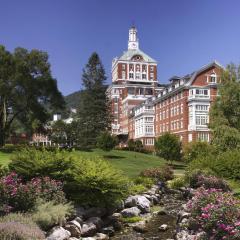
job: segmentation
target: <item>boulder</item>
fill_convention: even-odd
[[[74,220],[78,222],[81,226],[83,225],[83,221],[82,218],[78,217],[77,216]]]
[[[139,208],[137,207],[130,207],[132,208],[127,208],[121,211],[122,216],[125,217],[130,217],[139,216],[139,215],[141,212]]]
[[[82,231],[81,236],[86,237],[91,237],[95,235],[97,231],[97,228],[95,224],[91,223],[84,223],[82,227]]]
[[[54,227],[51,231],[51,232],[47,238],[47,240],[68,240],[70,238],[71,234],[70,232],[66,230],[62,227]]]
[[[159,228],[160,231],[166,231],[168,229],[168,225],[166,224],[162,224]]]
[[[97,217],[93,217],[89,218],[86,222],[88,224],[94,224],[96,226],[97,230],[100,230],[101,229],[103,225],[103,220],[102,222],[101,218]]]
[[[102,229],[102,233],[106,234],[111,237],[112,236],[114,236],[115,232],[113,227],[111,226],[107,227],[106,227]]]
[[[148,231],[147,230],[146,226],[145,221],[141,221],[137,223],[133,226],[133,230],[140,233],[144,233]]]
[[[144,196],[138,195],[134,195],[136,196],[130,196],[126,199],[125,204],[125,206],[130,207],[134,207],[134,206],[138,207],[141,211],[143,213],[149,213],[150,211],[151,202]]]
[[[79,238],[81,235],[81,225],[75,220],[68,222],[64,227],[65,229],[71,233],[71,237],[74,237]]]
[[[95,237],[96,239],[97,240],[108,240],[109,238],[109,236],[103,233],[97,233]]]
[[[189,219],[187,218],[189,218],[191,214],[185,211],[180,211],[178,214],[177,223],[183,222],[181,221],[185,218]]]

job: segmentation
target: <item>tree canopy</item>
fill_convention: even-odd
[[[33,50],[29,51],[23,48],[16,48],[13,53],[6,50],[5,47],[0,45],[0,146],[4,145],[5,139],[8,135],[12,125],[16,120],[23,125],[31,132],[33,122],[37,122],[41,124],[45,123],[50,117],[50,112],[64,107],[64,100],[62,95],[58,89],[56,80],[52,77],[47,53],[37,50]]]
[[[213,104],[210,110],[210,122],[209,126],[213,131],[213,137],[212,141],[219,149],[223,151],[229,149],[235,148],[240,146],[240,66],[235,66],[234,64],[230,64],[222,74],[221,83],[219,87],[219,95],[216,100]]]
[[[156,138],[155,144],[155,148],[157,155],[169,161],[173,161],[174,160],[178,161],[181,160],[181,143],[179,139],[175,134],[165,133],[157,139]]]

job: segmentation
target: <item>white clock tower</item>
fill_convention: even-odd
[[[137,36],[137,30],[134,26],[130,28],[129,33],[128,48],[130,50],[138,50],[139,48],[139,44]]]

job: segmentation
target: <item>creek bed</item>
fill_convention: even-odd
[[[153,214],[149,220],[146,224],[146,228],[147,232],[143,233],[139,233],[133,230],[132,226],[126,227],[121,231],[119,232],[116,232],[115,236],[114,236],[109,239],[114,240],[150,240],[161,240],[174,239],[174,236],[176,232],[177,224],[177,214],[181,207],[185,200],[181,199],[181,198],[179,194],[165,194],[162,200],[162,204],[164,207],[169,213],[170,214],[164,215]],[[165,231],[161,231],[160,232],[159,227],[164,224],[168,224],[168,229]]]
[[[113,240],[139,240],[144,239],[165,240],[169,238],[170,239],[174,237],[174,235],[176,227],[176,217],[172,215],[154,215],[149,221],[146,225],[147,232],[145,233],[138,233],[134,231],[131,227],[127,228],[126,227],[123,231],[116,233],[117,234],[109,239]],[[167,224],[169,228],[167,230],[163,232],[158,229],[162,224]]]

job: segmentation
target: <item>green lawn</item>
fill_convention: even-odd
[[[154,167],[160,167],[165,164],[166,164],[166,161],[158,157],[151,154],[137,153],[129,151],[114,150],[109,152],[105,152],[101,150],[97,149],[94,150],[89,152],[81,151],[76,151],[69,153],[75,156],[79,156],[94,157],[98,156],[102,157],[108,161],[115,167],[119,169],[127,176],[131,178],[135,177],[136,176],[143,170],[147,168]],[[4,165],[5,166],[9,163],[10,159],[12,153],[7,153],[0,150],[0,164]],[[176,164],[176,175],[182,174],[184,170],[182,169],[182,165]]]
[[[138,153],[129,151],[114,150],[109,152],[105,152],[98,149],[95,150],[91,152],[89,152],[77,151],[72,153],[73,155],[78,156],[98,156],[102,157],[107,160],[115,167],[119,169],[127,176],[131,178],[135,177],[143,170],[147,168],[154,167],[160,167],[167,163],[166,161],[158,157],[151,154]],[[178,163],[174,163],[176,164],[176,172],[178,175],[183,173],[182,165]]]
[[[7,153],[3,152],[0,150],[0,165],[6,166],[6,164],[7,166],[10,160],[11,153]]]

